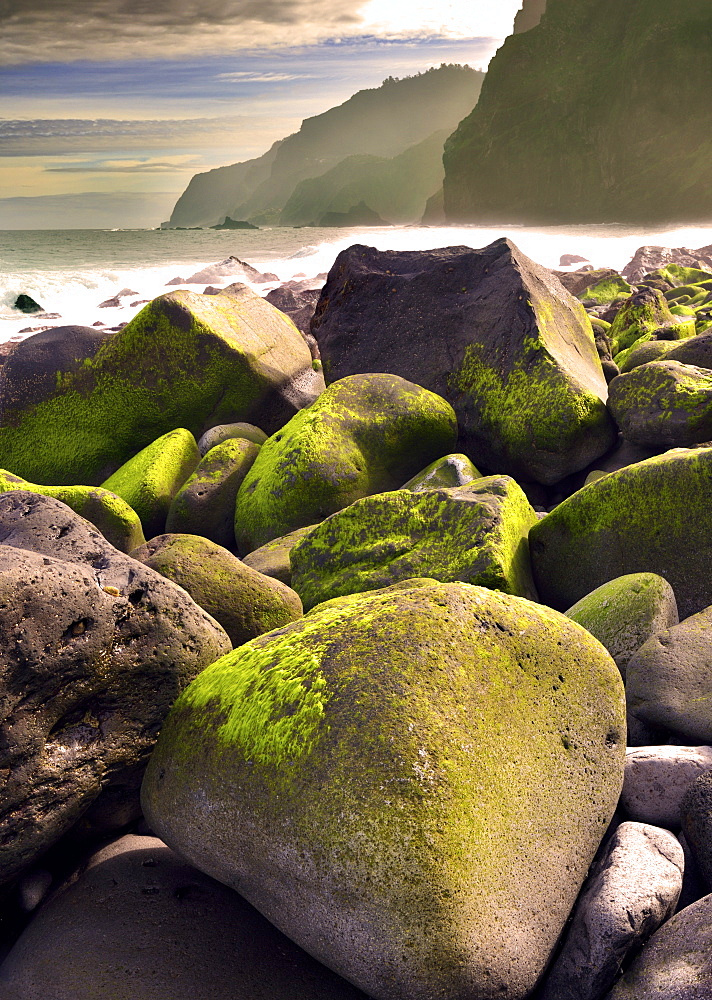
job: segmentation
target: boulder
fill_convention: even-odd
[[[286,535],[271,541],[243,557],[244,564],[266,575],[274,578],[290,586],[292,577],[291,564],[291,550],[318,525],[309,525],[291,532]]]
[[[113,546],[123,552],[129,552],[145,541],[141,522],[137,514],[130,505],[114,493],[98,487],[74,486],[65,486],[55,487],[32,484],[4,470],[0,470],[0,494],[17,489],[55,498],[65,504],[86,520],[92,523]]]
[[[635,291],[629,283],[618,274],[603,276],[592,282],[577,296],[588,305],[609,305],[615,302],[621,302],[629,297]]]
[[[144,781],[142,800],[150,826],[189,862],[236,889],[309,953],[378,1000],[434,1000],[439,997],[524,1000],[547,963],[619,797],[624,758],[624,710],[621,677],[604,648],[571,620],[525,600],[463,584],[417,580],[323,604],[300,621],[251,642],[212,665],[174,706]]]
[[[219,425],[209,429],[198,439],[198,448],[201,456],[205,456],[207,452],[225,440],[234,439],[245,439],[259,446],[265,443],[268,437],[266,433],[256,426],[243,422],[235,422],[235,423]]]
[[[20,293],[16,298],[13,305],[13,308],[25,314],[31,314],[45,311],[42,306],[31,296],[26,293]]]
[[[673,345],[673,349],[666,355],[666,359],[680,362],[680,363],[706,369],[712,369],[712,331],[706,333],[702,333],[679,344]]]
[[[102,484],[103,488],[116,494],[128,503],[138,514],[146,536],[150,538],[164,530],[167,515],[173,499],[181,487],[196,469],[200,459],[196,441],[191,432],[182,427],[165,434],[127,461]]]
[[[17,344],[5,363],[0,374],[0,412],[21,410],[41,402],[56,390],[58,373],[77,372],[87,359],[93,358],[110,333],[107,329],[77,326],[61,326],[36,333]]]
[[[244,438],[229,438],[208,451],[198,465],[195,471],[174,496],[165,523],[166,532],[201,535],[228,549],[234,546],[234,516],[237,493],[246,475],[259,453],[259,446]]]
[[[675,318],[671,312],[663,295],[657,288],[645,288],[640,289],[630,296],[617,313],[609,332],[614,357],[639,341],[652,339],[652,335],[661,327],[675,325]]]
[[[621,806],[629,818],[644,823],[650,823],[676,831],[681,827],[681,804],[687,790],[700,774],[712,772],[712,747],[661,745],[662,746],[629,747],[627,751],[624,783],[621,798]]]
[[[682,619],[712,604],[712,578],[708,572],[712,555],[712,511],[709,500],[712,487],[712,448],[673,450],[615,471],[571,495],[530,531],[530,545],[535,584],[542,600],[554,608],[566,609],[599,586],[622,575],[649,571],[665,578],[672,587]]]
[[[712,703],[709,697],[709,691],[712,684],[712,606],[687,618],[675,626],[658,633],[646,642],[629,661],[626,686],[628,707],[630,712],[646,724],[670,731],[690,742],[712,743]]]
[[[655,933],[610,993],[607,1000],[708,1000],[712,993],[712,895],[708,895],[677,913]]]
[[[298,290],[282,286],[272,290],[265,296],[266,300],[288,316],[303,334],[309,334],[311,321],[314,315],[315,308],[320,295],[320,289],[304,289]]]
[[[712,772],[708,770],[696,777],[688,787],[681,802],[680,811],[682,829],[686,840],[694,856],[698,870],[708,891],[712,888]]]
[[[224,261],[207,266],[188,277],[184,283],[189,284],[204,284],[223,280],[228,277],[237,278],[241,281],[250,281],[254,283],[262,283],[273,280],[277,280],[277,276],[272,274],[263,274],[251,265],[234,256],[230,256]]]
[[[610,383],[609,407],[618,425],[627,439],[638,445],[657,448],[686,447],[712,439],[712,371],[666,359],[640,365],[627,374],[622,374]]]
[[[474,480],[482,478],[480,473],[466,455],[460,454],[451,454],[439,459],[432,463],[401,487],[416,493],[434,489],[452,488],[466,485]]]
[[[673,834],[659,827],[625,821],[616,829],[578,900],[561,951],[547,977],[538,1000],[601,1000],[612,985],[624,960],[635,948],[639,948],[661,924],[673,915],[682,888],[684,861],[682,848]]]
[[[5,406],[0,436],[0,466],[33,482],[67,485],[78,483],[98,485],[139,450],[167,432],[183,426],[197,436],[219,423],[250,420],[273,433],[303,406],[313,402],[323,387],[323,377],[312,369],[311,354],[293,325],[279,312],[247,288],[238,296],[204,296],[185,290],[160,296],[139,312],[116,336],[108,337],[95,355],[75,371],[57,373],[55,384],[31,405]]]
[[[675,348],[675,343],[664,340],[651,340],[642,342],[639,347],[634,347],[622,353],[626,355],[620,366],[620,373],[624,374],[650,362],[662,360],[668,357]]]
[[[201,670],[232,647],[225,633],[181,588],[112,547],[96,530],[56,499],[15,490],[0,496],[0,701],[2,707],[0,767],[4,782],[0,830],[0,885],[16,877],[71,828],[100,796],[115,803],[133,793],[167,711],[179,693]],[[122,806],[119,824],[126,822],[127,809]]]
[[[685,266],[700,267],[707,265],[712,265],[712,255],[709,247],[698,251],[685,248],[677,248],[673,249],[656,246],[643,246],[638,249],[631,260],[622,271],[623,276],[635,284],[656,269],[672,264]]]
[[[586,289],[603,281],[620,278],[615,270],[607,268],[590,270],[579,270],[575,272],[552,271],[552,272],[565,288],[574,296],[584,298]]]
[[[653,573],[636,573],[620,577],[600,586],[566,611],[566,615],[584,627],[602,643],[614,659],[625,679],[627,665],[632,655],[655,633],[677,624],[679,620],[675,597],[672,589],[665,579]]]
[[[188,534],[162,534],[132,552],[132,557],[143,563],[186,590],[194,601],[221,624],[235,647],[264,633],[302,617],[302,604],[297,594],[287,586],[246,566],[226,549],[200,536]]]
[[[307,608],[333,598],[382,588],[410,578],[426,577],[444,582],[464,582],[535,600],[528,549],[528,531],[538,520],[519,484],[509,477],[487,477],[462,487],[414,492],[403,490],[367,497],[324,520],[291,550],[292,585]]]
[[[396,489],[430,462],[451,450],[457,435],[456,418],[450,405],[442,398],[399,377],[386,374],[369,374],[349,377],[331,385],[312,406],[296,415],[287,425],[264,444],[238,492],[235,513],[235,534],[239,552],[249,552],[270,540],[319,521],[364,496]]]
[[[239,895],[188,865],[155,837],[127,835],[97,851],[52,898],[23,933],[0,969],[0,993],[9,1000],[256,1000],[367,1000],[360,992],[309,957],[271,925]]]
[[[608,394],[590,323],[581,303],[568,294],[551,272],[527,259],[510,241],[502,239],[481,250],[458,247],[428,251],[379,251],[359,244],[342,252],[335,261],[318,303],[311,331],[318,340],[327,380],[335,380],[357,372],[390,371],[440,394],[454,406],[458,419],[461,449],[480,467],[528,481],[552,484],[589,464],[613,444],[613,428],[604,404]]]

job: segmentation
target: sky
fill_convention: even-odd
[[[0,229],[156,226],[168,216],[177,198],[195,172],[261,155],[273,142],[297,130],[303,119],[346,101],[356,90],[377,86],[385,77],[411,75],[443,62],[465,63],[482,70],[510,30],[522,0],[456,0],[427,3],[420,0],[63,0],[0,0]]]

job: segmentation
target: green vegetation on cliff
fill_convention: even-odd
[[[659,0],[577,0],[549,0],[540,25],[508,38],[491,62],[478,105],[445,144],[445,211],[451,221],[555,223],[576,222],[647,222],[712,218],[712,114],[707,96],[712,92],[712,6],[705,0],[679,0],[674,6]]]

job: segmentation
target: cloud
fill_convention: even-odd
[[[371,35],[390,38],[442,37],[455,38],[482,37],[503,38],[510,30],[521,0],[447,0],[436,5],[430,0],[261,0],[63,0],[58,11],[58,0],[0,0],[0,64],[13,65],[37,62],[70,62],[156,58],[169,59],[199,54],[224,55],[227,51],[238,52],[306,46],[329,40]]]
[[[82,174],[97,173],[124,173],[143,174],[170,173],[183,172],[196,166],[196,161],[194,157],[179,157],[174,161],[164,161],[148,160],[140,161],[130,160],[108,161],[100,161],[93,163],[76,163],[65,165],[44,167],[44,171],[50,173],[78,173]]]
[[[310,79],[315,79],[303,74],[274,73],[266,72],[262,73],[246,71],[240,72],[226,72],[217,74],[216,79],[229,82],[242,83],[266,83],[281,82]]]

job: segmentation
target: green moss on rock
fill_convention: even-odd
[[[287,425],[264,444],[238,492],[235,513],[235,534],[239,552],[249,552],[270,540],[319,521],[363,496],[397,488],[427,463],[451,450],[457,433],[454,410],[444,399],[395,375],[371,374],[351,376],[332,384],[313,405],[297,414]]]
[[[609,408],[627,440],[635,444],[660,450],[672,447],[684,447],[712,440],[712,371],[672,360],[652,361],[614,379],[610,386]]]
[[[402,490],[364,498],[326,519],[291,551],[292,586],[299,593],[306,609],[334,597],[382,588],[409,578],[427,577],[444,582],[461,581],[536,600],[536,592],[532,581],[527,538],[529,530],[538,520],[521,488],[510,477],[488,477],[459,488],[425,490],[418,493]]]
[[[147,537],[151,538],[163,530],[171,503],[177,492],[198,465],[200,458],[195,439],[189,430],[178,428],[167,433],[142,450],[117,470],[102,486],[124,499],[138,514]]]
[[[568,609],[565,615],[584,627],[604,645],[614,659],[625,679],[627,665],[633,654],[654,634],[678,623],[678,613],[674,594],[668,582],[654,573],[636,573],[620,577],[601,586]]]
[[[664,326],[671,326],[676,322],[662,293],[657,288],[644,288],[631,296],[623,305],[618,312],[609,331],[614,359],[618,363],[616,356],[643,338],[650,339],[656,330]]]
[[[181,695],[162,731],[143,786],[143,805],[152,829],[191,863],[236,889],[305,949],[378,1000],[426,1000],[435,996],[523,999],[531,993],[552,952],[616,804],[622,783],[625,746],[624,692],[617,668],[602,646],[583,629],[557,613],[524,600],[464,584],[415,580],[383,590],[326,602],[300,621],[249,643],[213,664]]]
[[[587,302],[598,304],[609,304],[628,297],[632,294],[633,288],[621,275],[612,275],[586,288],[579,298]]]
[[[292,573],[291,568],[291,550],[318,525],[309,525],[291,532],[286,535],[271,541],[243,557],[244,564],[251,567],[264,574],[273,577],[290,586]]]
[[[86,520],[92,523],[113,546],[123,552],[129,552],[145,541],[141,523],[138,515],[128,503],[116,494],[106,489],[79,485],[75,486],[48,486],[33,484],[5,470],[0,470],[0,494],[12,490],[23,490],[54,498],[61,501]]]
[[[483,476],[465,454],[451,454],[435,461],[403,485],[402,489],[418,492],[434,489],[452,488],[465,485]]]
[[[708,570],[712,562],[712,448],[676,449],[618,470],[576,492],[547,515],[530,531],[530,549],[535,582],[541,599],[554,608],[566,609],[605,582],[631,573],[652,572],[666,579],[674,591],[682,619],[712,604],[712,578]]]

